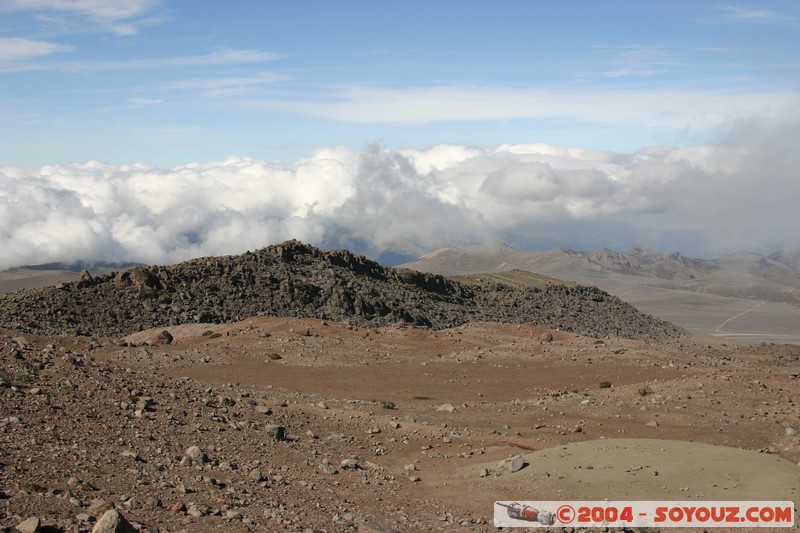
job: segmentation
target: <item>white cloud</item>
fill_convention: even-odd
[[[164,99],[142,98],[129,98],[129,104],[133,107],[139,108],[146,107],[158,106],[163,104],[166,102]]]
[[[55,53],[73,50],[71,46],[48,42],[23,38],[18,38],[0,37],[0,64],[41,57]]]
[[[169,83],[165,88],[169,90],[190,91],[198,91],[213,97],[226,97],[248,93],[262,86],[288,80],[289,76],[270,72],[262,72],[249,76],[237,76],[217,78],[201,78],[181,80]]]
[[[241,50],[226,48],[221,48],[207,54],[191,56],[180,56],[118,60],[110,61],[70,61],[54,63],[50,62],[38,62],[34,61],[25,63],[0,65],[0,72],[37,71],[86,72],[121,70],[134,70],[176,68],[203,66],[217,66],[249,64],[271,61],[278,59],[283,56],[274,53],[255,50]]]
[[[724,230],[745,249],[742,228],[751,236],[778,226],[797,226],[796,206],[800,203],[800,186],[794,176],[800,162],[797,150],[753,145],[698,146],[685,148],[649,148],[632,155],[541,145],[505,145],[492,149],[455,145],[393,151],[372,147],[359,153],[345,148],[322,148],[312,156],[292,164],[231,157],[223,161],[184,165],[168,169],[145,164],[113,165],[94,163],[29,167],[0,164],[0,268],[58,261],[134,261],[165,264],[197,256],[238,253],[293,237],[316,244],[327,242],[363,242],[374,251],[395,249],[407,242],[426,248],[491,239],[506,229],[541,223],[647,215],[661,226]]]
[[[769,9],[749,9],[738,6],[722,6],[719,9],[727,19],[738,20],[760,20],[764,21],[775,20],[782,20],[784,17],[780,15],[773,10]]]
[[[161,0],[121,0],[117,1],[103,0],[7,0],[0,5],[0,10],[11,11],[29,11],[39,13],[40,20],[67,31],[85,31],[91,28],[114,33],[121,36],[128,36],[137,34],[140,27],[161,20],[156,17],[142,17],[161,4]]]
[[[768,114],[784,107],[795,96],[790,93],[765,91],[757,92],[670,90],[571,90],[548,88],[522,88],[464,85],[458,86],[415,87],[401,89],[369,86],[353,86],[334,91],[327,98],[312,102],[291,100],[241,102],[241,106],[247,109],[286,110],[321,118],[360,124],[378,124],[395,123],[406,124],[442,121],[468,121],[524,119],[554,119],[601,123],[611,125],[631,125],[675,128],[679,129],[688,127],[711,128],[730,118],[732,111],[741,116],[756,116]]]

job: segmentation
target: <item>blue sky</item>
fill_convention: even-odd
[[[795,2],[546,2],[542,1],[458,2],[293,1],[285,2],[174,0],[0,0],[0,161],[33,164],[96,161],[119,163],[141,161],[165,166],[222,159],[230,155],[293,161],[321,146],[346,146],[357,149],[376,141],[389,148],[420,147],[443,142],[491,147],[506,143],[544,143],[631,152],[650,145],[678,146],[711,141],[741,119],[782,113],[796,102],[800,68],[800,6]]]
[[[420,254],[442,246],[509,239],[526,249],[555,246],[620,249],[634,243],[668,252],[677,249],[708,257],[740,250],[768,251],[800,244],[800,97],[800,3],[724,1],[389,1],[0,0],[0,268],[60,261],[169,263],[203,255],[238,253],[294,237],[319,246],[348,247],[369,255]]]

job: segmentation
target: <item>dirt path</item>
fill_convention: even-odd
[[[757,304],[749,308],[744,311],[733,316],[727,319],[723,322],[715,329],[715,333],[721,333],[720,330],[724,327],[730,322],[758,308],[762,306],[767,302],[762,301]]]

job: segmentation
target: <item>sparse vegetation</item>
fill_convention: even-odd
[[[396,407],[395,403],[390,401],[383,401],[381,404],[382,408],[385,409],[395,409]]]
[[[637,393],[641,396],[645,396],[652,395],[653,391],[649,385],[645,385],[645,386],[639,388]]]
[[[599,387],[599,388],[604,389],[610,388],[612,387],[612,383],[608,381],[607,381],[600,382]]]
[[[212,333],[207,336],[210,339],[214,339],[218,338],[222,336],[220,333],[216,332],[214,333]]]
[[[211,330],[207,330],[202,333],[202,336],[207,337],[213,334],[214,332]]]
[[[32,482],[27,483],[23,483],[21,487],[24,491],[31,493],[47,493],[47,488],[43,486]]]
[[[274,353],[268,353],[268,358],[272,360],[281,360],[282,358],[282,356],[277,353],[272,352]]]

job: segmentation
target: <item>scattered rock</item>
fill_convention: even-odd
[[[113,504],[106,500],[98,498],[92,501],[92,502],[87,509],[87,512],[91,515],[97,517],[101,516],[104,513],[113,508]]]
[[[115,509],[110,509],[99,519],[92,530],[92,533],[138,533],[136,529]]]
[[[359,524],[358,528],[357,533],[401,533],[397,530],[389,527],[372,521],[368,521],[362,524]]]
[[[156,345],[170,345],[173,341],[173,336],[168,330],[163,330],[157,335],[152,339],[151,344]]]
[[[26,332],[57,335],[76,331],[96,336],[117,338],[148,329],[188,323],[231,323],[241,316],[309,316],[331,321],[350,322],[360,327],[389,326],[398,322],[437,329],[456,327],[475,320],[494,322],[535,323],[543,327],[602,337],[607,335],[653,341],[676,341],[688,334],[683,329],[649,315],[595,287],[550,285],[543,289],[496,284],[463,285],[439,275],[398,268],[390,268],[344,250],[324,251],[294,240],[236,256],[194,259],[170,266],[134,267],[124,272],[113,273],[51,287],[26,291],[12,298],[0,298],[0,327],[22,327]],[[564,309],[581,309],[581,313],[564,313]]]
[[[286,439],[285,427],[277,425],[271,424],[265,425],[264,431],[266,435],[278,441],[282,441]]]
[[[360,468],[360,466],[357,460],[353,459],[346,459],[341,461],[340,466],[342,468],[346,470],[356,470]]]
[[[37,517],[30,517],[17,525],[15,528],[19,533],[40,533],[40,519]]]
[[[184,460],[181,461],[182,464],[191,466],[194,465],[201,465],[206,462],[207,462],[208,458],[205,452],[197,446],[193,445],[186,450],[184,454]]]
[[[323,473],[330,475],[334,475],[338,473],[338,470],[334,465],[330,464],[321,464],[320,463],[319,468]]]
[[[448,412],[450,413],[457,412],[457,410],[453,405],[449,403],[445,403],[436,407],[436,411],[441,412]]]
[[[525,465],[524,458],[520,455],[515,455],[509,459],[508,464],[508,468],[511,473],[517,472],[522,469]]]

